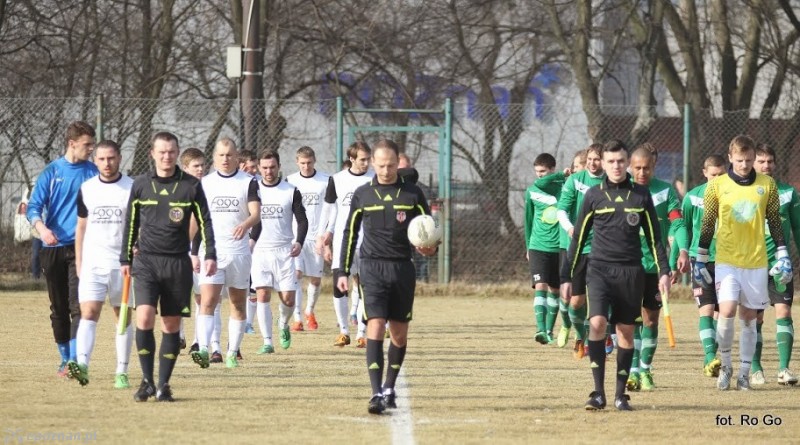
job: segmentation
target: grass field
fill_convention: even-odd
[[[775,385],[777,359],[774,344],[774,316],[768,313],[764,329],[764,365],[771,383],[754,391],[721,393],[714,388],[714,380],[702,376],[696,309],[689,301],[672,304],[678,347],[670,351],[664,331],[655,362],[656,391],[631,395],[636,412],[586,412],[581,408],[592,386],[588,360],[576,361],[569,351],[533,343],[532,299],[494,294],[487,288],[477,296],[418,295],[396,413],[375,417],[365,412],[370,394],[363,349],[331,347],[336,331],[330,299],[322,297],[317,309],[321,330],[294,334],[292,348],[266,357],[254,354],[260,343],[258,335],[245,335],[242,367],[230,371],[220,364],[201,371],[183,351],[171,381],[177,402],[136,404],[132,399],[133,390],[114,390],[113,316],[107,307],[98,326],[98,339],[91,365],[91,383],[86,387],[56,377],[57,353],[52,340],[47,299],[45,292],[0,292],[2,347],[0,366],[0,415],[5,443],[24,443],[42,435],[84,433],[84,442],[121,443],[286,443],[506,443],[643,441],[681,443],[705,440],[722,441],[790,442],[800,440],[800,389]],[[131,383],[137,386],[141,375],[135,354],[131,358]],[[609,361],[606,389],[611,395],[615,362]],[[758,426],[740,426],[743,414],[759,420]],[[781,425],[764,425],[764,416],[780,417]],[[717,417],[730,417],[734,426],[718,426]],[[223,345],[227,337],[227,322],[223,325]]]

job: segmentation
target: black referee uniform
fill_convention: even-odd
[[[189,316],[192,285],[192,265],[188,254],[190,246],[189,225],[191,214],[195,215],[205,248],[205,259],[216,260],[214,238],[207,201],[199,180],[185,173],[176,167],[173,176],[160,178],[155,172],[136,177],[132,186],[124,232],[123,244],[120,258],[121,266],[132,264],[131,273],[133,280],[133,307],[160,305],[161,317]],[[143,374],[143,382],[134,397],[135,401],[146,401],[148,397],[155,395],[153,380],[155,345],[153,329],[136,329],[137,350]],[[172,400],[168,383],[179,351],[179,333],[163,333],[159,362],[158,400]],[[138,254],[133,262],[133,251],[135,244],[138,249]]]
[[[610,323],[632,326],[641,313],[645,274],[642,264],[642,249],[640,231],[644,233],[647,244],[652,250],[657,266],[659,276],[669,275],[669,266],[660,235],[658,220],[649,190],[645,187],[635,184],[628,173],[621,183],[613,183],[606,177],[602,183],[589,189],[586,193],[573,236],[561,273],[562,282],[570,282],[588,234],[593,230],[593,240],[587,270],[587,301],[589,305],[589,318],[596,316],[608,317],[609,306],[612,311]],[[596,389],[590,396],[586,409],[599,409],[605,406],[604,378],[605,368],[604,340],[589,340],[589,353]],[[618,348],[616,398],[627,397],[624,392],[633,356],[633,348]]]
[[[409,242],[407,234],[408,223],[416,216],[431,213],[421,188],[399,177],[395,184],[379,184],[376,178],[356,189],[352,197],[350,214],[345,228],[341,254],[342,273],[349,276],[361,227],[365,236],[360,248],[360,276],[365,312],[363,319],[378,318],[406,322],[411,321],[416,278],[415,268],[411,260],[414,249]]]

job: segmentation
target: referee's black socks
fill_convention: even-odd
[[[180,335],[177,331],[176,333],[163,333],[161,346],[159,356],[159,379],[158,388],[160,388],[166,383],[168,383],[174,368],[180,347]]]
[[[605,394],[604,386],[605,368],[606,357],[605,346],[605,339],[596,341],[588,340],[588,348],[590,363],[595,385],[595,391]]]
[[[367,339],[366,354],[367,367],[373,394],[382,394],[382,381],[384,364],[383,347],[383,340],[377,340]]]
[[[143,379],[153,383],[155,347],[155,341],[153,329],[144,330],[136,328],[136,339],[137,353],[142,371]]]
[[[388,366],[386,374],[386,379],[384,383],[384,389],[389,388],[394,389],[394,387],[402,365],[406,351],[406,346],[400,347],[395,346],[393,342],[390,341],[390,343],[387,354]]]
[[[633,348],[628,349],[617,347],[617,365],[616,386],[615,397],[618,398],[622,396],[625,392],[627,380],[629,376],[631,366],[633,358],[634,352]]]

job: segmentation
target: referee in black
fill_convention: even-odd
[[[142,383],[134,396],[134,401],[143,402],[154,395],[158,401],[173,401],[169,380],[174,368],[180,345],[179,331],[181,317],[191,315],[189,309],[192,285],[192,265],[188,254],[190,246],[189,221],[194,214],[205,249],[205,269],[210,276],[216,272],[216,254],[210,215],[206,199],[199,180],[185,173],[176,166],[179,150],[177,137],[171,133],[159,132],[153,138],[151,153],[155,163],[155,172],[135,177],[129,200],[120,262],[123,275],[131,274],[133,278],[133,299],[136,312],[136,344],[143,375]],[[162,341],[159,353],[159,379],[157,389],[153,382],[155,350],[154,324],[157,304],[159,304],[162,323]],[[138,252],[134,262],[133,251],[136,244]]]
[[[372,148],[372,165],[376,175],[371,182],[360,187],[353,194],[350,211],[344,234],[341,262],[343,274],[337,281],[338,289],[346,293],[348,289],[348,278],[356,249],[359,233],[363,228],[363,241],[360,248],[360,273],[364,311],[361,315],[367,322],[367,342],[366,359],[373,395],[369,402],[368,412],[379,415],[387,408],[396,408],[394,387],[406,352],[407,334],[412,315],[416,278],[415,268],[411,260],[413,249],[408,239],[407,232],[408,223],[416,216],[430,213],[427,201],[421,188],[397,175],[399,150],[397,144],[390,140],[381,140]],[[388,364],[386,378],[382,382],[384,365],[383,344],[385,325],[388,319],[391,339],[387,355]],[[423,248],[417,247],[417,252],[429,257],[436,252],[437,247]]]
[[[588,337],[588,349],[595,388],[585,406],[586,410],[598,410],[606,407],[604,384],[606,355],[604,346],[609,311],[611,307],[611,323],[616,323],[618,342],[615,406],[618,410],[632,411],[625,389],[633,355],[633,332],[635,319],[641,314],[644,274],[642,263],[642,242],[640,230],[644,233],[647,245],[653,252],[658,269],[660,290],[663,294],[670,289],[669,269],[651,196],[647,188],[634,183],[627,172],[628,152],[621,141],[612,141],[605,144],[601,154],[602,165],[607,177],[603,183],[588,190],[576,222],[576,228],[561,272],[562,283],[566,283],[567,292],[571,294],[571,280],[574,269],[589,232],[593,230],[592,249],[587,274],[590,331]]]

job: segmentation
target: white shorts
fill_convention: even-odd
[[[260,287],[266,287],[280,292],[289,291],[295,291],[297,288],[297,283],[294,258],[290,256],[291,251],[291,247],[283,247],[285,248],[265,249],[258,249],[254,251],[252,259],[252,265],[250,273],[252,280],[252,287],[256,289]]]
[[[295,263],[296,269],[302,272],[304,276],[315,277],[322,277],[324,268],[324,260],[322,256],[316,254],[315,249],[316,241],[307,239],[304,244],[300,255],[295,258]]]
[[[748,269],[717,263],[715,267],[715,283],[718,302],[730,301],[738,303],[747,308],[759,310],[767,308],[769,304],[768,287],[768,272],[766,268]]]
[[[96,302],[104,302],[107,295],[111,305],[117,307],[121,305],[123,278],[119,268],[114,269],[98,267],[93,267],[88,270],[82,270],[78,289],[79,303],[95,301]]]
[[[236,289],[249,289],[249,277],[251,266],[251,255],[247,254],[217,254],[217,272],[211,276],[206,276],[205,265],[205,261],[201,261],[199,277],[199,284],[214,284],[223,285],[223,287],[232,287]]]

